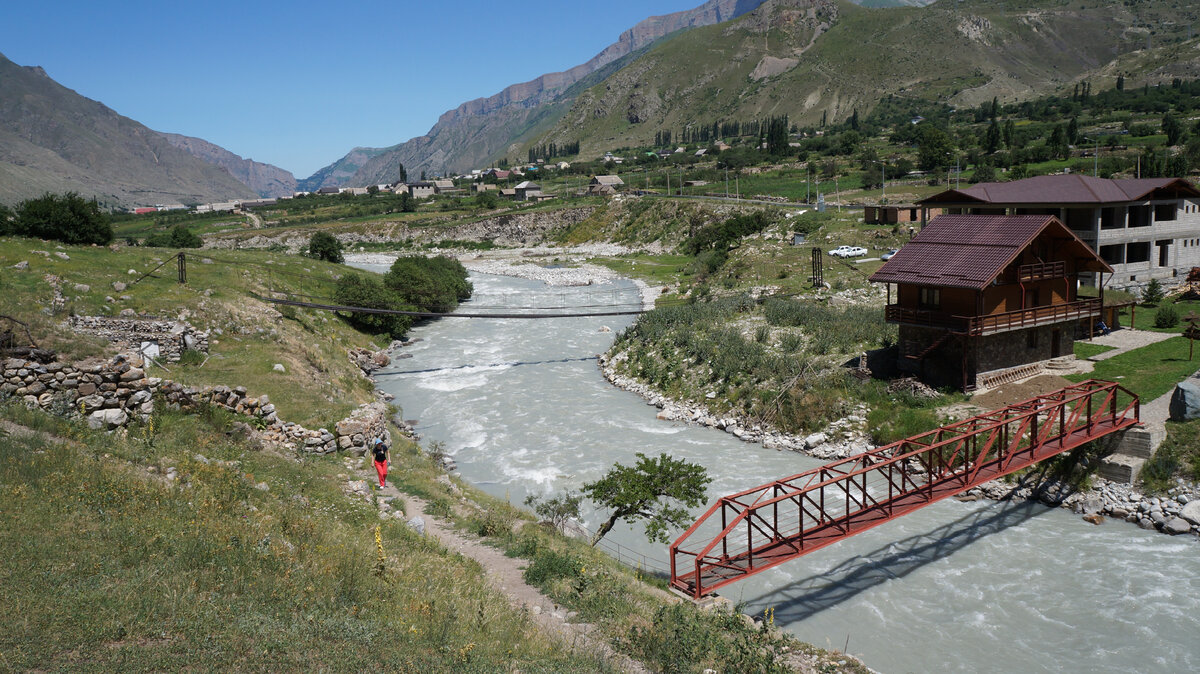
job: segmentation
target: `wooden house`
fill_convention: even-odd
[[[1038,374],[1049,360],[1073,355],[1073,341],[1078,330],[1087,335],[1100,316],[1103,296],[1092,298],[1078,296],[1079,274],[1112,274],[1112,268],[1057,218],[1051,215],[942,215],[934,219],[869,279],[888,284],[887,322],[899,325],[899,369],[917,374],[932,384],[956,386],[968,391]]]

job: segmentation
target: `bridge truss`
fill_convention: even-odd
[[[822,548],[937,501],[1139,423],[1138,398],[1115,383],[1091,380],[952,424],[720,499],[670,547],[671,586],[698,599],[724,586]]]

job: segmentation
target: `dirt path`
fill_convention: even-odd
[[[457,530],[450,524],[425,513],[427,502],[416,496],[401,492],[390,484],[377,492],[382,497],[398,497],[406,504],[405,513],[408,520],[418,516],[424,521],[425,535],[433,537],[448,549],[475,560],[484,568],[487,581],[492,587],[505,595],[514,608],[528,611],[534,622],[547,633],[557,638],[569,649],[593,655],[624,671],[639,674],[645,674],[650,671],[639,662],[613,650],[600,635],[591,636],[597,628],[593,625],[568,621],[575,615],[524,581],[522,569],[528,561],[506,556],[503,552]],[[373,470],[356,469],[356,475],[371,485],[378,485]]]

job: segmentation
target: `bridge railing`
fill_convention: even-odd
[[[757,573],[939,500],[1138,422],[1139,400],[1118,384],[1093,380],[946,426],[792,476],[721,498],[670,547],[672,585],[698,598],[741,577]]]

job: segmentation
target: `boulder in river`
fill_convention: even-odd
[[[1173,535],[1186,534],[1191,530],[1191,524],[1187,521],[1179,517],[1172,518],[1163,524],[1163,532]]]

